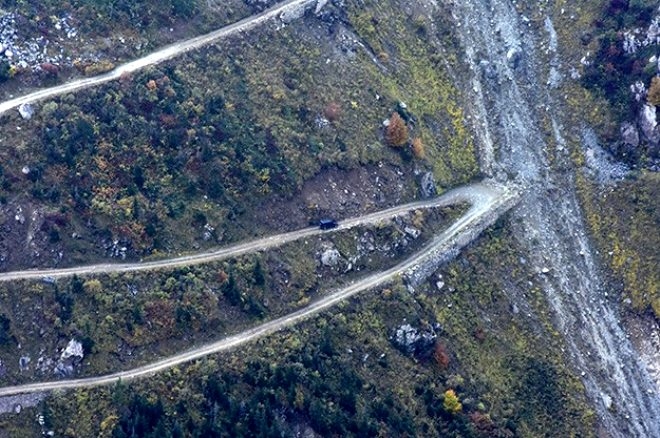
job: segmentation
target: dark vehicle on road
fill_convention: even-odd
[[[325,218],[319,220],[319,228],[322,230],[327,230],[332,229],[337,227],[338,225],[337,221],[335,219]]]

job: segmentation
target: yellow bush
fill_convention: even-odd
[[[446,411],[452,414],[456,414],[462,410],[462,405],[460,402],[458,397],[453,389],[450,389],[444,392],[444,399],[443,406]]]

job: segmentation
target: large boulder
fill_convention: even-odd
[[[333,267],[337,265],[341,257],[341,255],[336,248],[329,248],[322,252],[321,257],[321,262],[324,266],[329,267]]]
[[[18,109],[19,113],[23,119],[27,120],[31,119],[34,113],[34,110],[31,104],[27,103],[23,103],[25,104],[20,105]]]
[[[420,183],[420,189],[422,197],[427,198],[433,197],[437,195],[437,190],[435,181],[434,176],[432,172],[425,172],[422,176]]]
[[[73,374],[74,368],[77,365],[81,362],[84,356],[83,346],[80,342],[72,338],[67,345],[61,354],[60,358],[54,370],[55,374],[63,376],[69,376]]]
[[[68,344],[64,351],[62,352],[61,356],[61,360],[76,359],[82,359],[84,356],[83,348],[82,344],[74,339],[71,339]]]
[[[390,338],[391,342],[400,350],[405,353],[420,358],[427,357],[431,353],[437,339],[436,328],[440,329],[438,324],[438,327],[416,328],[409,323],[405,323],[395,329]]]
[[[25,371],[29,369],[29,364],[31,360],[32,359],[28,356],[21,356],[19,360],[19,367],[21,371]]]
[[[638,131],[636,127],[630,123],[626,122],[621,125],[620,131],[622,140],[625,145],[635,148],[639,145],[640,140]]]
[[[657,145],[660,141],[660,133],[658,130],[656,107],[647,103],[640,111],[639,120],[639,125],[643,135],[652,145]]]

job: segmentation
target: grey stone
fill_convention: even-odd
[[[649,142],[655,145],[660,142],[660,134],[657,128],[657,120],[656,107],[652,105],[644,105],[640,112],[639,117],[639,125],[643,135]]]
[[[437,190],[435,181],[434,176],[432,172],[427,172],[422,175],[420,186],[422,197],[427,198],[433,197],[437,194]]]
[[[416,228],[408,226],[407,225],[404,229],[404,232],[408,235],[414,239],[416,239],[420,236],[421,232],[421,231]]]
[[[338,250],[334,248],[329,248],[322,253],[321,258],[321,263],[325,266],[329,267],[333,267],[337,265],[341,256]]]
[[[418,329],[407,323],[398,327],[390,338],[394,345],[407,354],[411,354],[417,356],[423,356],[429,353],[437,338],[437,335],[432,327],[428,329]]]
[[[30,361],[31,360],[29,356],[22,356],[19,360],[19,367],[21,371],[24,371],[28,369]]]
[[[27,103],[20,105],[18,109],[19,113],[23,119],[27,120],[31,119],[34,113],[34,109],[32,105]]]
[[[631,123],[626,122],[622,124],[620,129],[622,141],[627,145],[634,147],[638,147],[640,139],[639,138],[639,134],[637,128]]]
[[[280,15],[280,19],[284,24],[289,24],[303,17],[305,13],[307,4],[301,4],[303,5],[294,6],[283,11]]]

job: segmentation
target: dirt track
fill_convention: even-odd
[[[207,34],[172,44],[143,57],[121,65],[106,73],[96,76],[72,81],[53,87],[41,90],[0,103],[0,115],[14,108],[64,94],[74,92],[118,79],[123,75],[129,74],[151,65],[157,64],[173,58],[189,51],[201,48],[228,36],[247,31],[283,14],[314,4],[317,0],[285,0],[259,14],[247,18]]]
[[[405,261],[383,272],[375,273],[345,288],[337,290],[301,309],[290,314],[210,344],[204,345],[138,368],[97,377],[36,383],[0,388],[0,397],[18,394],[106,385],[143,377],[215,353],[228,350],[293,325],[322,311],[356,294],[388,283],[396,276],[412,270],[432,254],[451,252],[468,243],[477,234],[492,223],[505,211],[512,207],[518,200],[518,192],[505,186],[479,183],[455,189],[435,199],[408,204],[379,212],[359,218],[344,221],[338,229],[345,229],[366,223],[379,221],[413,209],[439,207],[466,202],[471,204],[471,208],[451,226],[420,251]],[[103,265],[65,270],[45,271],[27,271],[3,274],[4,280],[26,278],[36,275],[72,275],[77,269],[80,274],[104,272],[125,272],[131,270],[153,269],[205,262],[233,256],[274,246],[303,237],[321,233],[318,229],[305,229],[294,232],[255,241],[207,254],[185,257],[146,264],[120,265]]]

